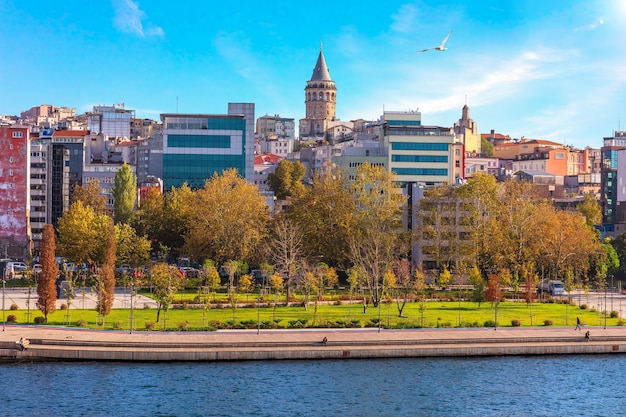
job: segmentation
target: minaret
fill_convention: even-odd
[[[310,80],[306,83],[305,92],[306,119],[314,119],[331,121],[335,119],[336,111],[336,89],[335,82],[331,79],[322,50],[322,44],[320,41],[320,50],[318,58]]]

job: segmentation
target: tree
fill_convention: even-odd
[[[273,318],[275,321],[276,308],[277,306],[278,296],[282,291],[284,287],[284,281],[282,277],[278,272],[274,272],[270,278],[269,283],[271,288],[274,292],[273,314]]]
[[[567,281],[570,276],[569,272],[588,265],[589,254],[595,251],[596,241],[596,234],[594,230],[586,225],[585,218],[578,212],[562,211],[549,204],[542,204],[537,206],[537,229],[536,233],[538,238],[536,244],[539,248],[538,265],[544,270],[550,272],[551,279]]]
[[[492,157],[493,155],[493,144],[487,139],[485,137],[481,137],[481,151],[484,155],[488,157]]]
[[[303,234],[303,255],[312,262],[324,261],[340,269],[346,269],[350,266],[348,239],[352,232],[356,204],[351,183],[338,167],[332,171],[325,171],[315,174],[311,185],[301,197],[293,199],[288,214],[289,218],[294,220]]]
[[[402,209],[405,198],[396,187],[394,174],[381,167],[375,166],[366,163],[356,168],[356,176],[353,186],[356,209],[354,217],[354,229],[349,238],[349,252],[351,261],[363,271],[367,286],[373,306],[377,306],[380,300],[383,274],[390,269],[392,261],[398,257],[403,238],[402,227]]]
[[[180,289],[183,279],[183,274],[176,268],[171,267],[164,263],[159,263],[152,266],[150,270],[152,277],[152,283],[154,290],[153,294],[154,298],[157,302],[158,306],[156,322],[159,322],[161,309],[165,314],[172,302],[176,293]]]
[[[272,257],[277,270],[286,277],[286,300],[285,304],[288,305],[290,297],[290,292],[293,285],[292,279],[297,269],[303,255],[303,235],[297,224],[292,220],[283,215],[279,215],[274,218],[270,244]]]
[[[96,279],[97,286],[96,287],[98,298],[96,309],[101,317],[109,314],[113,305],[115,293],[115,276],[114,276],[116,245],[116,238],[115,227],[112,219],[109,219],[108,236],[106,244],[106,252],[104,261],[99,270]]]
[[[455,191],[460,201],[461,207],[460,228],[465,238],[465,242],[470,244],[466,249],[472,249],[474,261],[470,263],[468,258],[466,267],[470,269],[477,265],[486,281],[486,271],[494,263],[494,253],[491,248],[491,244],[499,227],[496,220],[501,211],[502,203],[499,197],[501,189],[493,176],[485,173],[477,173]]]
[[[230,261],[225,262],[222,266],[223,271],[227,274],[228,278],[228,298],[234,312],[236,308],[236,295],[235,276],[239,268],[237,263],[232,260],[228,260]]]
[[[57,298],[56,288],[55,284],[59,274],[58,266],[55,260],[55,242],[54,229],[51,224],[46,224],[43,229],[40,247],[40,256],[39,260],[41,265],[41,271],[38,276],[37,289],[38,297],[37,306],[44,315],[45,322],[49,316],[47,315],[55,311]]]
[[[587,225],[592,228],[602,222],[602,211],[597,199],[590,194],[586,194],[583,202],[579,203],[576,207],[577,209],[584,217]]]
[[[303,194],[304,190],[304,186],[302,180],[306,172],[304,165],[299,161],[291,161],[284,158],[277,166],[274,172],[269,174],[267,180],[268,185],[278,199],[283,200],[287,197],[297,197]]]
[[[117,172],[114,178],[114,185],[112,191],[114,202],[114,216],[116,223],[120,223],[125,224],[129,223],[132,217],[136,199],[137,179],[133,173],[129,165],[124,162],[122,166]]]
[[[413,293],[415,286],[415,276],[411,271],[411,262],[406,258],[402,258],[394,261],[392,265],[393,270],[396,280],[394,289],[397,308],[399,317],[402,317],[404,308],[409,300],[410,295]]]
[[[106,215],[110,214],[110,210],[106,206],[107,202],[106,197],[102,193],[99,180],[97,179],[90,179],[85,186],[75,186],[73,190],[71,203],[79,202],[80,201],[84,206],[91,207],[96,215]]]
[[[128,224],[124,223],[119,223],[115,225],[116,244],[116,265],[128,264],[136,268],[146,264],[150,259],[150,254],[151,242],[144,236],[138,236],[135,229]]]
[[[215,174],[211,179],[206,181],[204,188],[198,190],[192,195],[187,203],[191,216],[188,225],[188,231],[184,234],[185,242],[185,252],[196,259],[214,259],[219,265],[229,259],[239,259],[245,262],[253,261],[257,252],[257,248],[267,235],[267,224],[269,220],[269,211],[264,199],[258,192],[257,187],[239,176],[234,168],[223,172],[222,175]]]
[[[92,207],[85,205],[79,200],[70,206],[69,210],[65,212],[58,222],[59,246],[59,250],[60,254],[76,263],[93,263],[95,256],[98,251],[98,247],[102,242],[101,236],[98,231],[94,226],[96,222],[96,215]]]
[[[455,187],[445,184],[440,186],[429,189],[419,201],[418,222],[419,226],[416,230],[417,238],[421,243],[423,253],[435,262],[436,268],[435,278],[438,279],[444,269],[450,270],[454,264],[463,260],[463,255],[469,255],[466,246],[471,245],[468,241],[460,239],[460,220],[461,216],[459,200],[455,194]]]

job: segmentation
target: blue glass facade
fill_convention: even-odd
[[[398,175],[424,176],[448,176],[448,169],[426,168],[392,168],[392,171]]]
[[[415,151],[419,150],[430,151],[447,151],[449,144],[447,143],[437,143],[415,142],[392,142],[391,145],[392,150],[404,150]]]
[[[442,155],[392,155],[391,158],[392,162],[406,162],[429,163],[448,163],[448,156]]]
[[[173,148],[187,148],[191,147],[196,148],[231,148],[231,137],[224,135],[213,135],[203,136],[190,134],[188,135],[168,135],[168,147]]]
[[[206,180],[212,177],[215,173],[219,174],[228,169],[236,169],[239,175],[245,178],[246,166],[246,120],[243,115],[221,116],[213,117],[209,115],[173,114],[161,115],[165,125],[163,147],[163,178],[165,189],[173,187],[179,187],[186,183],[193,188],[202,188]]]

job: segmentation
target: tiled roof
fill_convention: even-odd
[[[270,153],[265,153],[260,155],[256,155],[254,159],[254,165],[271,164],[275,164],[279,162],[284,158],[280,156]]]
[[[86,130],[57,130],[53,132],[53,137],[80,137],[84,136],[90,132]]]

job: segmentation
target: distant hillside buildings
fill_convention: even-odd
[[[542,139],[513,138],[493,131],[480,134],[467,104],[462,107],[460,119],[449,126],[436,126],[424,123],[420,110],[385,110],[378,119],[343,121],[337,117],[338,89],[330,74],[321,45],[312,74],[304,88],[304,117],[298,119],[297,132],[294,118],[266,114],[256,119],[254,103],[229,103],[226,114],[208,113],[205,108],[189,114],[163,113],[158,120],[136,118],[134,111],[121,104],[94,106],[91,112],[77,115],[75,109],[44,104],[25,111],[18,116],[0,116],[0,255],[19,258],[36,251],[44,223],[54,224],[69,207],[74,187],[97,179],[108,205],[113,206],[112,190],[114,175],[124,162],[129,164],[138,177],[138,203],[152,187],[168,190],[186,183],[199,188],[215,173],[234,168],[273,203],[272,193],[267,184],[267,177],[282,159],[299,160],[306,168],[305,181],[310,181],[315,172],[340,167],[351,178],[356,168],[366,162],[394,172],[400,185],[415,204],[425,188],[443,184],[458,184],[481,171],[502,180],[516,178],[538,183],[549,197],[574,201],[590,193],[600,200],[603,213],[602,229],[608,233],[622,233],[626,226],[626,187],[622,184],[626,169],[626,133],[618,132],[605,140],[602,149],[578,149]]]

